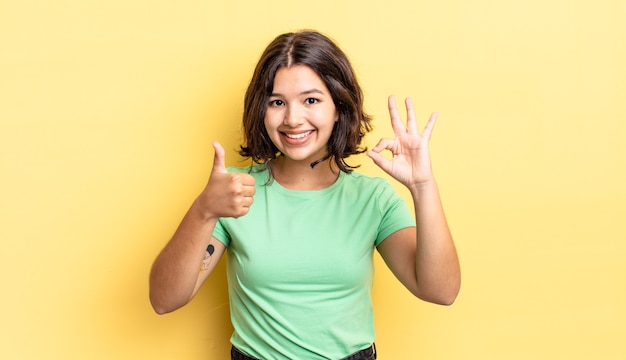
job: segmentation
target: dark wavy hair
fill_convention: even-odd
[[[358,166],[351,166],[344,160],[351,155],[362,153],[367,149],[360,146],[363,136],[372,129],[370,116],[363,112],[363,93],[358,83],[353,69],[345,53],[328,37],[316,31],[305,30],[293,33],[286,33],[278,36],[268,45],[257,64],[252,78],[245,94],[243,120],[243,143],[239,152],[244,158],[251,158],[254,163],[263,164],[271,171],[271,160],[275,160],[280,152],[270,139],[264,124],[264,119],[269,101],[269,97],[272,93],[275,75],[280,68],[301,65],[309,66],[323,81],[330,92],[339,116],[327,145],[328,149],[327,155],[311,164],[311,168],[328,159],[332,159],[342,171],[349,173]]]

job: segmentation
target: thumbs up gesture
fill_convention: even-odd
[[[255,180],[253,176],[245,173],[227,172],[225,165],[225,152],[222,146],[218,142],[214,142],[213,145],[215,152],[213,166],[208,183],[203,191],[196,200],[201,210],[206,218],[232,217],[237,218],[247,214],[252,203],[255,192]]]

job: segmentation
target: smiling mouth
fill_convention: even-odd
[[[302,139],[310,135],[313,131],[311,130],[306,132],[295,134],[283,133],[283,135],[290,139],[299,140],[297,139]]]

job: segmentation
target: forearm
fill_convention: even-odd
[[[191,298],[198,279],[200,266],[217,220],[217,217],[205,218],[198,209],[195,201],[184,217],[172,238],[158,256],[153,265],[150,276],[150,299],[156,313],[164,313],[172,311],[186,304]]]
[[[416,236],[416,276],[421,295],[425,300],[443,304],[451,304],[455,300],[460,288],[460,268],[456,250],[445,216],[437,184],[434,180],[410,188],[415,210],[417,231]]]

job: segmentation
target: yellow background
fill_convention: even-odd
[[[455,306],[441,307],[414,300],[389,273],[378,257],[374,295],[380,359],[626,359],[626,50],[626,2],[617,0],[493,1],[199,1],[96,0],[30,1],[1,1],[0,8],[0,359],[225,359],[230,329],[223,262],[195,300],[182,310],[162,317],[153,314],[147,296],[149,266],[207,180],[212,160],[211,141],[218,140],[228,149],[227,164],[237,165],[242,97],[255,63],[266,44],[280,32],[312,27],[331,35],[350,56],[365,89],[367,111],[375,116],[376,130],[366,140],[371,148],[381,136],[392,136],[386,111],[386,95],[413,96],[422,125],[432,110],[441,114],[431,142],[434,165],[462,262],[463,286]],[[363,173],[382,175],[368,159],[361,157]]]

